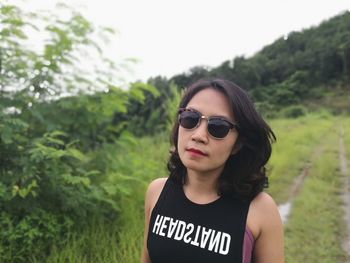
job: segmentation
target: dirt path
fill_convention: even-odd
[[[342,196],[344,216],[344,223],[345,227],[344,232],[345,233],[344,238],[342,241],[342,249],[346,252],[347,260],[343,263],[350,263],[350,173],[349,173],[344,140],[345,134],[344,130],[345,129],[341,128],[339,139],[339,163],[340,173],[342,177]],[[292,207],[294,199],[297,196],[301,189],[304,181],[309,174],[309,170],[315,160],[322,154],[323,150],[322,143],[317,147],[316,147],[309,160],[304,166],[304,167],[300,174],[295,178],[289,193],[289,198],[287,202],[279,205],[278,207],[284,224],[286,223]]]
[[[287,202],[282,204],[278,204],[279,211],[284,225],[287,221],[288,217],[292,208],[293,201],[296,196],[297,196],[302,186],[305,179],[308,175],[309,174],[309,170],[313,162],[322,154],[323,150],[323,145],[321,144],[316,147],[312,153],[310,158],[306,163],[303,168],[300,174],[295,178],[291,187],[289,191],[289,197]]]
[[[345,135],[344,130],[342,127],[341,130],[339,138],[339,151],[340,171],[342,178],[343,182],[342,197],[343,201],[344,219],[345,227],[344,231],[345,235],[342,245],[343,250],[346,252],[348,258],[346,262],[346,263],[350,263],[350,175],[348,169],[346,154],[344,140]]]

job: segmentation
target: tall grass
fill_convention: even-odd
[[[168,157],[169,145],[166,141],[165,136],[161,136],[158,138],[145,138],[140,141],[140,145],[135,152],[129,153],[131,158],[142,159],[142,161],[129,168],[134,175],[141,179],[143,183],[134,186],[132,195],[126,197],[123,201],[123,209],[119,220],[120,226],[120,230],[118,235],[119,241],[117,249],[118,259],[117,263],[127,262],[134,263],[139,262],[143,239],[144,215],[144,195],[149,182],[155,178],[167,176],[166,163]]]
[[[337,132],[334,131],[327,134],[322,141],[325,147],[322,155],[317,158],[311,167],[309,175],[306,180],[299,195],[295,199],[290,217],[285,228],[285,232],[286,262],[292,263],[307,262],[318,262],[327,263],[342,262],[344,255],[340,245],[342,229],[341,214],[341,200],[339,194],[341,187],[341,180],[338,168],[339,163],[338,158],[338,141]]]
[[[130,180],[129,185],[130,190],[121,201],[120,209],[121,209],[116,221],[107,223],[94,219],[86,219],[90,221],[90,227],[80,233],[72,233],[65,246],[53,249],[46,261],[54,263],[59,262],[71,263],[94,262],[104,262],[133,263],[139,262],[143,239],[144,213],[143,208],[144,196],[147,185],[154,178],[167,176],[166,163],[168,155],[169,146],[164,135],[161,135],[157,138],[145,138],[139,139],[135,145],[124,152],[120,152],[116,158],[116,160],[120,173],[129,175],[136,180]],[[37,259],[32,262],[44,262],[41,260]]]
[[[117,223],[108,225],[97,219],[87,219],[89,221],[89,227],[82,232],[73,232],[68,239],[65,247],[53,247],[49,257],[46,260],[46,262],[55,262],[59,263],[76,262],[118,262],[117,254],[118,238],[118,231],[119,227]],[[36,262],[43,262],[41,258],[33,261]]]
[[[324,137],[330,130],[334,122],[334,119],[326,115],[309,115],[296,119],[283,119],[273,120],[270,124],[276,135],[277,141],[273,146],[273,150],[271,158],[268,164],[268,172],[270,185],[267,190],[275,199],[279,203],[286,202],[289,196],[289,191],[294,179],[298,176],[305,165],[309,162],[312,155],[318,145],[320,144]]]
[[[343,118],[342,121],[342,125],[344,128],[344,132],[345,132],[344,136],[344,141],[346,149],[346,154],[348,161],[348,168],[350,171],[350,119],[349,117],[347,118]]]

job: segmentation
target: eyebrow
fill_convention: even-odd
[[[209,116],[205,116],[208,117],[217,117],[222,118],[230,122],[236,123],[234,122],[236,121],[229,120],[231,119],[227,116],[219,115],[211,115]],[[185,107],[188,109],[193,110],[200,113],[203,117],[204,116],[200,111],[192,107]]]

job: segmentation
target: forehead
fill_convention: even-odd
[[[185,108],[192,108],[200,112],[206,116],[222,116],[227,118],[231,120],[234,120],[233,112],[231,108],[227,97],[221,92],[217,90],[210,88],[205,88],[194,95]]]

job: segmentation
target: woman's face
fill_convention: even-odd
[[[196,128],[189,130],[179,126],[178,141],[178,150],[180,158],[182,162],[188,170],[193,170],[202,173],[216,173],[220,174],[224,167],[226,161],[234,150],[235,143],[238,136],[236,129],[231,129],[224,139],[215,139],[208,133],[206,120],[202,118],[200,125]],[[206,88],[196,93],[186,106],[186,109],[193,109],[199,112],[205,117],[216,116],[221,116],[232,123],[236,123],[227,99],[224,94],[211,88]]]

